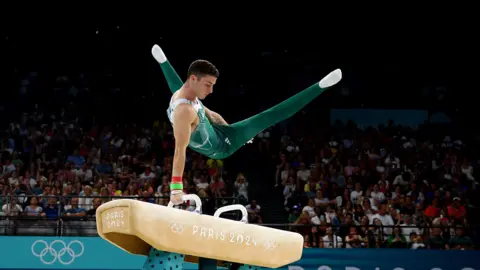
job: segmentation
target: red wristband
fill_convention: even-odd
[[[183,180],[182,176],[172,176],[172,183],[183,183],[182,179]]]

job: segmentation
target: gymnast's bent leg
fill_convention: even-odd
[[[262,131],[292,116],[303,108],[328,88],[334,85],[340,81],[342,76],[341,70],[337,69],[326,76],[320,82],[315,84],[293,96],[282,102],[262,112],[244,120],[227,126],[220,126],[214,125],[215,129],[220,132],[229,139],[230,143],[229,149],[225,156],[228,156],[232,154]]]
[[[152,54],[158,63],[159,63],[163,73],[166,78],[170,90],[171,90],[172,94],[174,93],[182,87],[183,83],[181,79],[172,66],[166,57],[163,51],[158,45],[154,45],[152,48]]]

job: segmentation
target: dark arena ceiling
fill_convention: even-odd
[[[241,94],[252,99],[261,99],[266,96],[275,102],[299,91],[323,77],[328,72],[338,67],[343,70],[344,78],[341,84],[327,93],[319,104],[330,107],[422,108],[452,112],[465,111],[469,113],[476,108],[472,97],[477,91],[478,53],[470,48],[475,46],[467,41],[463,48],[449,47],[442,42],[441,36],[414,40],[392,37],[371,39],[369,35],[358,33],[354,35],[335,35],[324,38],[314,35],[316,29],[300,31],[269,31],[260,27],[252,31],[233,29],[211,31],[189,30],[184,27],[160,27],[150,24],[77,25],[57,23],[50,25],[33,24],[27,25],[11,25],[5,34],[4,65],[7,71],[7,82],[15,85],[14,80],[23,73],[34,70],[44,74],[56,75],[61,74],[72,75],[82,73],[97,79],[108,74],[112,75],[116,84],[125,96],[149,96],[153,93],[163,99],[169,96],[165,81],[157,64],[150,55],[150,47],[156,43],[160,45],[183,79],[190,61],[200,58],[210,60],[219,68],[221,73],[213,100],[224,100]],[[92,91],[105,91],[100,85]]]

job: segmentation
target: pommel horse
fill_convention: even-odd
[[[278,268],[294,262],[301,259],[303,247],[303,238],[300,234],[256,225],[248,224],[248,216],[247,211],[243,205],[230,205],[218,209],[213,216],[201,214],[201,200],[197,195],[189,194],[183,197],[183,201],[194,200],[197,208],[192,212],[174,208],[172,202],[165,206],[129,199],[123,199],[111,201],[100,206],[96,212],[96,223],[99,236],[121,249],[132,254],[148,256],[142,270],[182,270],[185,257],[198,257],[198,263],[199,269],[217,269],[217,261],[241,264],[240,269]],[[239,209],[242,213],[242,219],[238,221],[220,218],[222,213]]]

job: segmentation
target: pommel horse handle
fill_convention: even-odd
[[[198,195],[194,194],[186,194],[182,196],[182,200],[185,201],[194,200],[195,202],[195,207],[196,205],[194,212],[200,214],[201,214],[201,210],[202,204],[201,200]],[[167,206],[168,207],[172,207],[175,205],[170,201]]]
[[[236,205],[230,205],[219,208],[214,214],[214,217],[219,218],[221,214],[226,212],[239,210],[240,211],[242,212],[242,219],[239,221],[246,224],[247,222],[248,224],[248,213],[246,209],[243,205],[239,204],[234,204]]]

